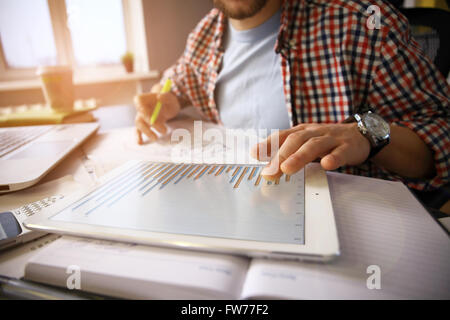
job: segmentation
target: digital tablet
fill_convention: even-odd
[[[318,163],[311,163],[303,170],[291,176],[284,175],[276,181],[271,183],[264,180],[260,174],[263,167],[259,165],[164,163],[144,161],[131,161],[110,173],[104,181],[98,185],[73,195],[66,201],[51,207],[25,221],[25,226],[30,229],[49,232],[143,244],[243,255],[254,257],[326,261],[340,254],[336,227],[326,175]]]

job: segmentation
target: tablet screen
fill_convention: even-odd
[[[304,244],[304,224],[305,220],[304,207],[304,170],[291,176],[283,176],[276,182],[268,184],[260,175],[261,166],[186,164],[140,162],[128,167],[64,210],[51,217],[51,220],[102,226],[167,233],[257,241],[296,244]]]

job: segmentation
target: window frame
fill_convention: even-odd
[[[70,65],[74,66],[74,75],[85,78],[100,74],[114,76],[127,74],[126,73],[121,63],[107,66],[97,66],[77,67],[75,61],[73,50],[70,30],[67,26],[67,15],[66,2],[63,0],[47,0],[52,28],[57,55],[57,62],[61,65]],[[122,0],[122,8],[123,12],[127,51],[133,52],[135,59],[135,71],[142,73],[149,72],[148,56],[146,43],[145,24],[143,11],[142,0]],[[30,80],[36,78],[36,67],[30,68],[12,68],[8,66],[4,53],[0,36],[0,81]]]

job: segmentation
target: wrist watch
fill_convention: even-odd
[[[369,110],[368,112],[360,114],[357,113],[352,116],[343,122],[346,123],[357,122],[358,128],[361,134],[369,140],[371,148],[368,158],[369,159],[376,155],[380,151],[389,143],[390,139],[390,127],[388,123],[380,116],[376,114]]]

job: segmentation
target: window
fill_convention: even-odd
[[[57,56],[48,7],[46,0],[38,0],[34,1],[24,0],[0,0],[0,34],[6,66],[13,68],[28,68],[35,67],[40,64],[53,64],[57,63]]]
[[[115,64],[120,63],[120,57],[127,49],[124,20],[121,0],[66,0],[66,4],[68,17],[68,25],[70,30],[75,61],[78,66],[89,66]]]
[[[146,47],[141,44],[135,45],[136,41],[145,42],[145,34],[141,0],[0,0],[0,80],[26,79],[35,77],[35,69],[40,65],[68,64],[73,66],[76,74],[104,72],[102,73],[123,72],[120,59],[126,51],[132,51],[136,57],[145,60],[147,56]],[[136,61],[138,71],[148,71],[148,63]],[[136,21],[140,22],[139,26]]]

